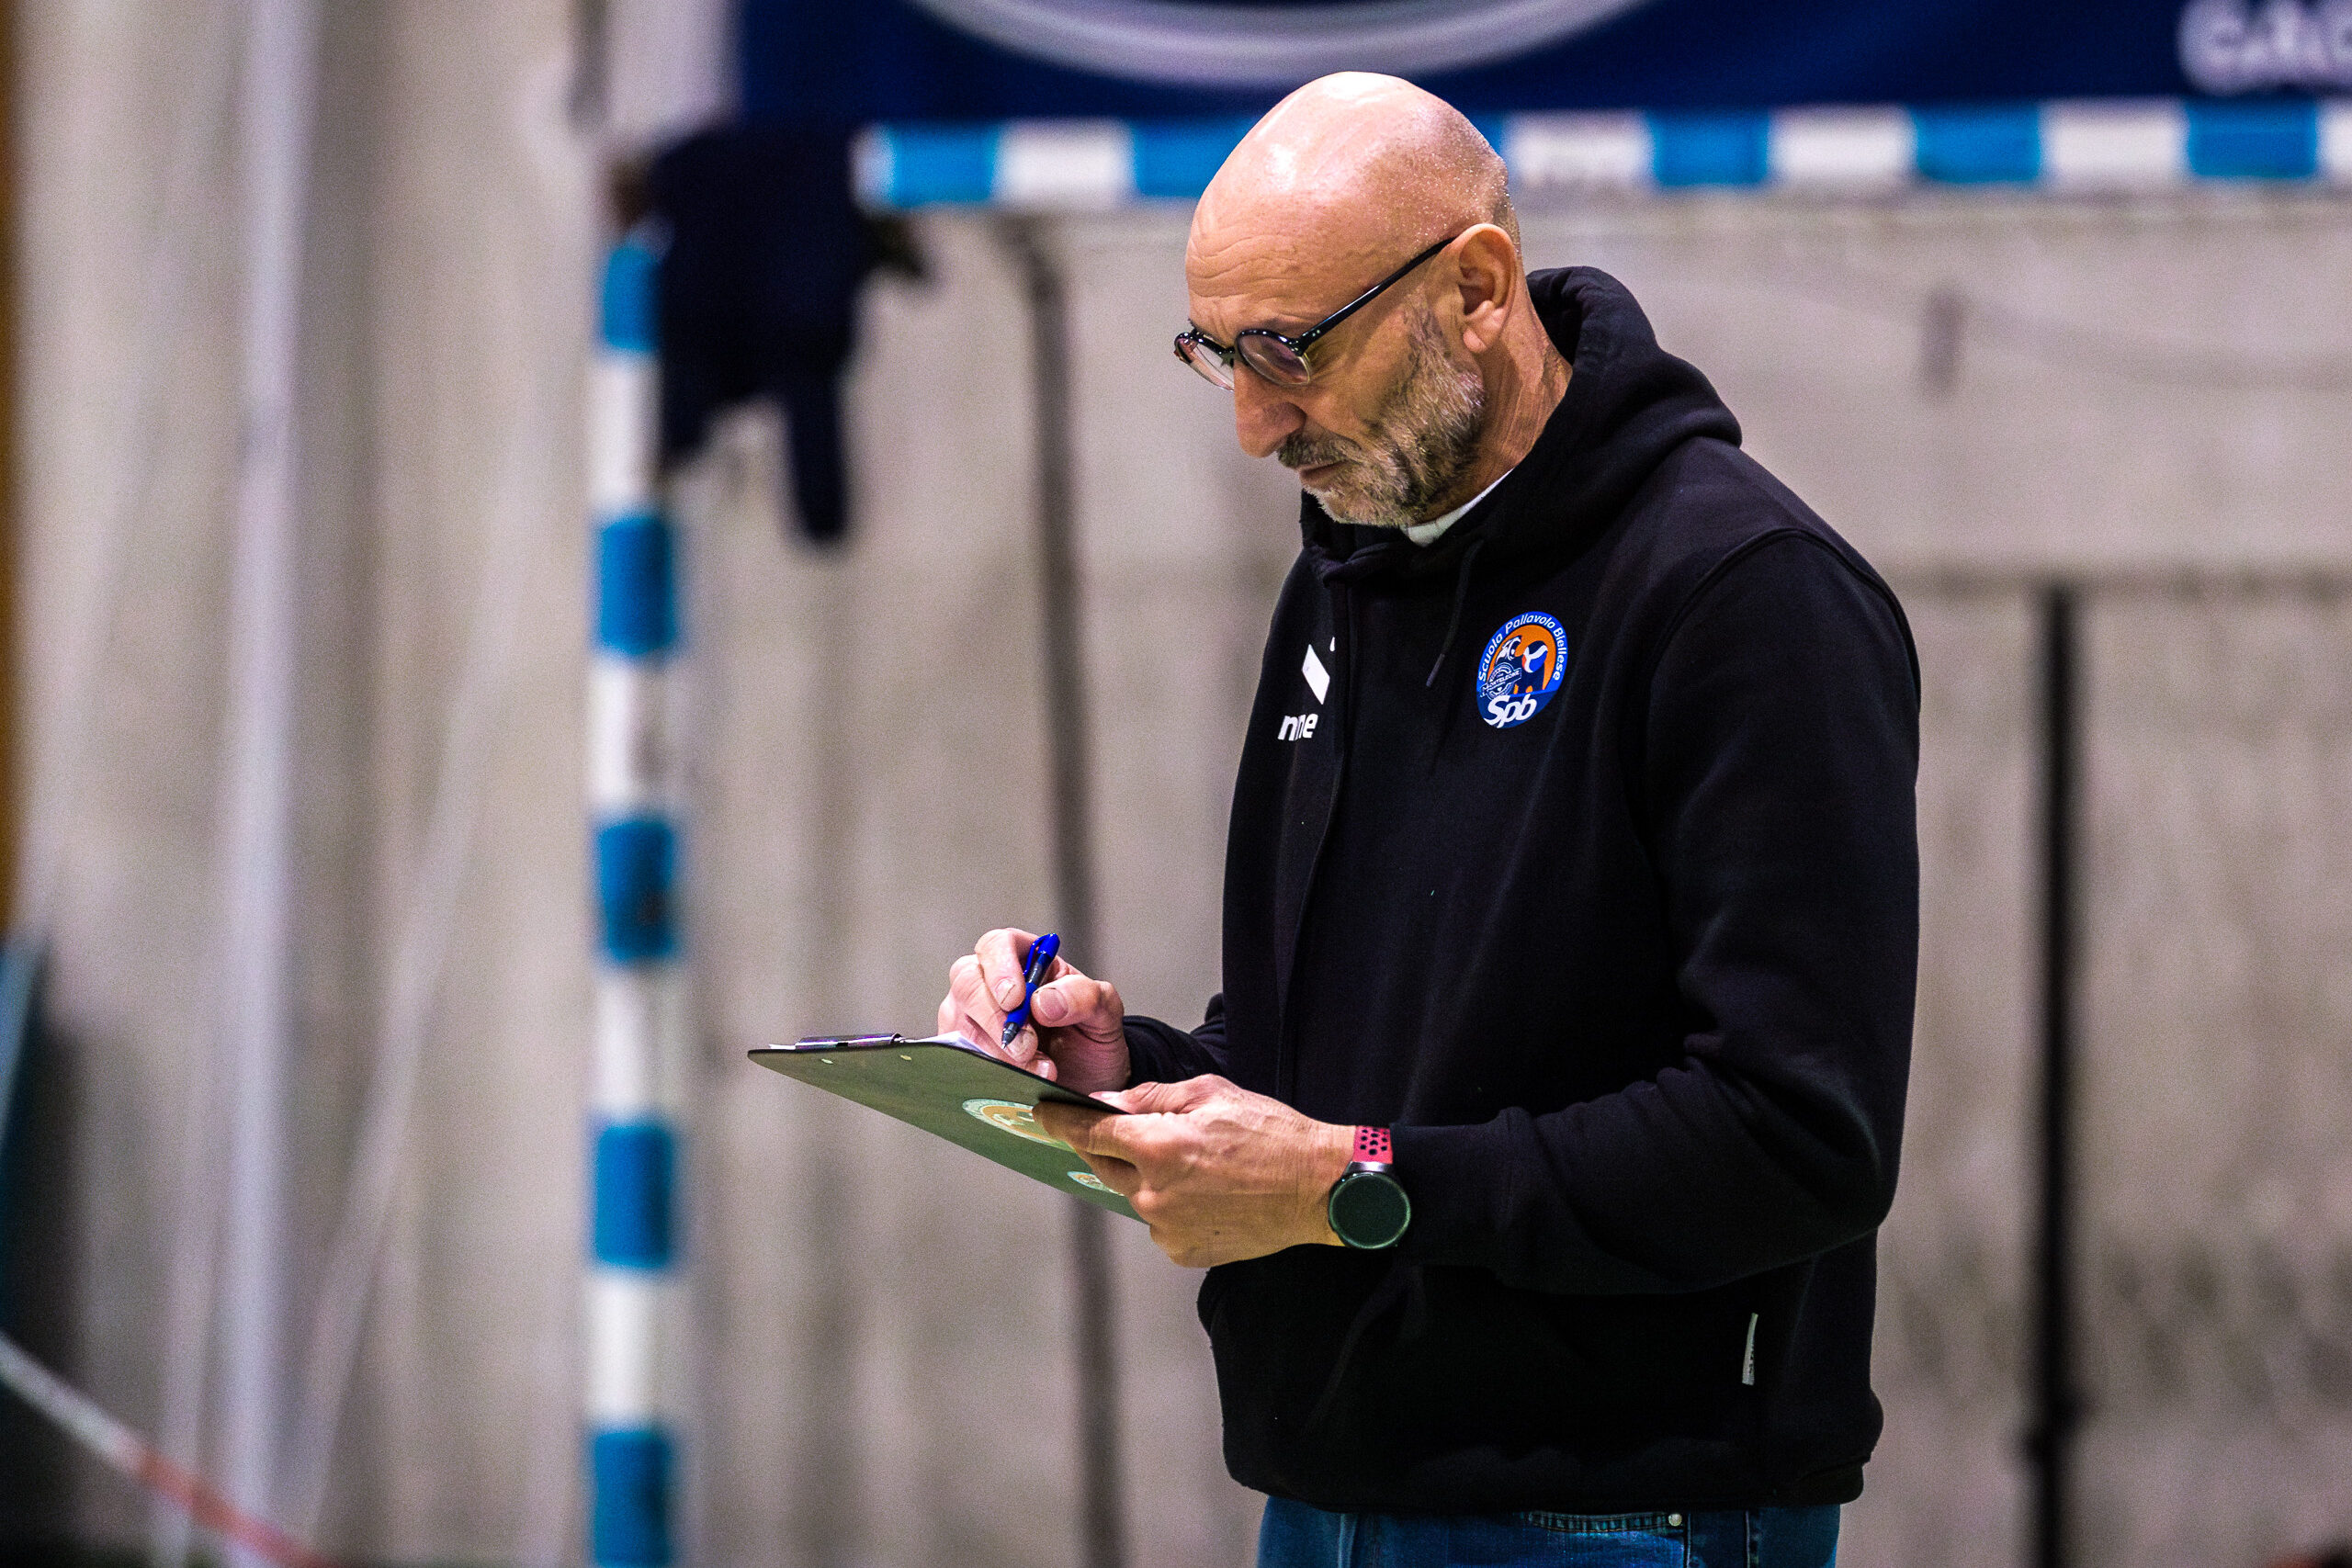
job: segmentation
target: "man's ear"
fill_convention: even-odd
[[[1504,231],[1494,224],[1479,224],[1467,231],[1457,243],[1456,269],[1462,310],[1464,348],[1474,355],[1485,354],[1500,343],[1509,318],[1520,306],[1520,274],[1518,252]]]

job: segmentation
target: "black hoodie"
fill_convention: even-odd
[[[1276,607],[1234,795],[1225,887],[1224,989],[1195,1031],[1129,1019],[1136,1082],[1216,1072],[1329,1122],[1389,1125],[1414,1220],[1399,1246],[1380,1253],[1307,1246],[1211,1270],[1199,1297],[1219,1372],[1228,1468],[1245,1485],[1330,1509],[1415,1513],[1735,1507],[1850,1500],[1882,1423],[1868,1381],[1876,1234],[1894,1185],[1915,988],[1917,663],[1900,606],[1861,557],[1737,446],[1738,426],[1698,370],[1662,351],[1631,295],[1603,273],[1579,267],[1532,276],[1531,296],[1574,376],[1532,452],[1431,547],[1304,510],[1305,545]]]

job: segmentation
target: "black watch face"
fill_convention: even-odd
[[[1402,1187],[1393,1177],[1380,1172],[1359,1172],[1344,1178],[1332,1190],[1328,1213],[1332,1228],[1345,1244],[1357,1248],[1383,1248],[1400,1239],[1410,1219],[1410,1203]]]

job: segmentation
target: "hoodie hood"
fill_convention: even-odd
[[[1647,318],[1623,284],[1594,267],[1569,267],[1530,274],[1529,295],[1551,339],[1573,369],[1566,393],[1526,457],[1473,511],[1431,546],[1417,546],[1396,530],[1335,523],[1312,496],[1303,496],[1302,528],[1306,551],[1319,578],[1357,583],[1419,579],[1460,569],[1474,550],[1487,567],[1578,547],[1611,520],[1668,454],[1692,438],[1711,437],[1737,446],[1739,424],[1698,368],[1661,349]],[[1543,498],[1538,505],[1515,504],[1521,495]]]

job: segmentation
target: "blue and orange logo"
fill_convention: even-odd
[[[1547,705],[1563,682],[1567,654],[1566,632],[1557,619],[1540,612],[1529,612],[1510,618],[1487,643],[1479,666],[1476,699],[1485,723],[1504,730],[1523,724]]]

